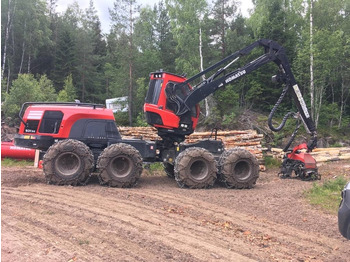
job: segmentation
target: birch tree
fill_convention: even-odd
[[[13,21],[13,17],[15,12],[16,6],[16,0],[8,0],[7,11],[7,16],[5,16],[7,19],[5,23],[5,32],[4,45],[2,57],[1,77],[1,80],[3,80],[6,66],[7,52],[8,47],[9,43],[10,32],[12,27]],[[10,75],[10,71],[8,68],[7,84],[6,93],[8,93]],[[5,7],[3,6],[3,8],[7,8]]]
[[[315,93],[314,86],[314,65],[313,46],[313,0],[310,0],[309,3],[309,14],[310,34],[309,36],[310,40],[310,95],[311,111],[311,115],[314,120],[316,111],[315,104],[314,91]],[[316,121],[316,127],[317,125],[317,119]]]

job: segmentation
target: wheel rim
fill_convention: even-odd
[[[132,163],[130,159],[126,157],[122,156],[118,156],[113,159],[111,163],[111,169],[110,169],[113,176],[121,178],[121,177],[125,177],[129,175],[132,169]]]
[[[197,159],[196,161],[195,159],[189,167],[189,172],[191,176],[192,177],[197,180],[201,180],[205,178],[207,176],[209,168],[207,162],[201,159]]]
[[[70,152],[66,152],[58,156],[58,157],[55,162],[56,167],[59,173],[64,176],[69,176],[73,175],[79,170],[81,165],[81,161],[78,155],[74,153]]]
[[[234,166],[233,173],[239,180],[244,180],[250,177],[251,170],[250,163],[247,161],[244,160],[240,161]]]

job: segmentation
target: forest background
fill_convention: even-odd
[[[78,98],[81,102],[104,103],[107,98],[128,96],[129,111],[116,113],[117,125],[146,125],[143,113],[143,105],[148,86],[149,74],[160,69],[177,74],[185,73],[189,77],[259,39],[266,38],[276,41],[285,48],[294,73],[320,134],[325,137],[332,136],[336,142],[350,140],[350,4],[350,0],[255,0],[249,17],[244,17],[239,11],[239,3],[231,0],[161,0],[153,6],[139,4],[134,0],[115,0],[109,11],[112,23],[109,33],[102,33],[99,17],[92,1],[87,9],[81,9],[76,2],[68,6],[64,13],[56,12],[57,0],[1,0],[1,86],[2,118],[17,122],[21,104],[28,101],[73,101]],[[265,66],[249,75],[217,92],[201,105],[202,115],[200,126],[205,129],[216,127],[225,129],[239,127],[241,114],[247,111],[256,112],[263,121],[281,95],[282,87],[271,82],[271,78],[278,70],[273,63]],[[291,97],[287,97],[278,112],[282,115],[287,111],[294,108]],[[258,51],[235,63],[236,68],[259,56]]]

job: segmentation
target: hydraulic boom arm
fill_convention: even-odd
[[[310,151],[316,146],[317,135],[314,123],[309,113],[305,102],[290,67],[284,48],[277,43],[273,41],[265,39],[261,39],[227,57],[221,61],[185,81],[174,86],[174,90],[180,89],[206,73],[226,63],[226,66],[220,69],[214,74],[207,79],[201,82],[189,93],[185,99],[179,99],[176,104],[178,105],[175,115],[181,116],[190,111],[194,106],[219,89],[232,82],[239,79],[266,64],[273,61],[279,68],[279,73],[273,80],[284,83],[285,87],[278,101],[272,110],[269,117],[269,127],[274,131],[278,131],[282,129],[288,117],[296,114],[292,113],[287,113],[279,127],[272,126],[272,117],[288,90],[292,93],[293,97],[301,118],[304,123],[307,132],[311,134],[312,138],[307,146]],[[251,53],[254,49],[259,47],[264,48],[265,53],[253,61],[248,63],[242,67],[234,70],[228,73],[226,72],[233,62],[237,61],[241,57]]]

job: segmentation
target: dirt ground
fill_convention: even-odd
[[[255,188],[248,190],[231,190],[218,186],[208,190],[198,190],[180,189],[175,181],[161,174],[144,173],[136,187],[129,189],[108,188],[99,185],[96,177],[86,186],[75,187],[69,186],[53,186],[45,184],[44,176],[42,170],[31,167],[1,168],[1,249],[2,261],[205,261],[350,261],[350,243],[339,234],[337,224],[337,215],[327,214],[309,205],[303,197],[303,192],[312,186],[312,182],[294,180],[282,180],[277,177],[277,170],[262,172]],[[350,162],[334,162],[319,166],[322,180],[342,174],[350,175]]]

